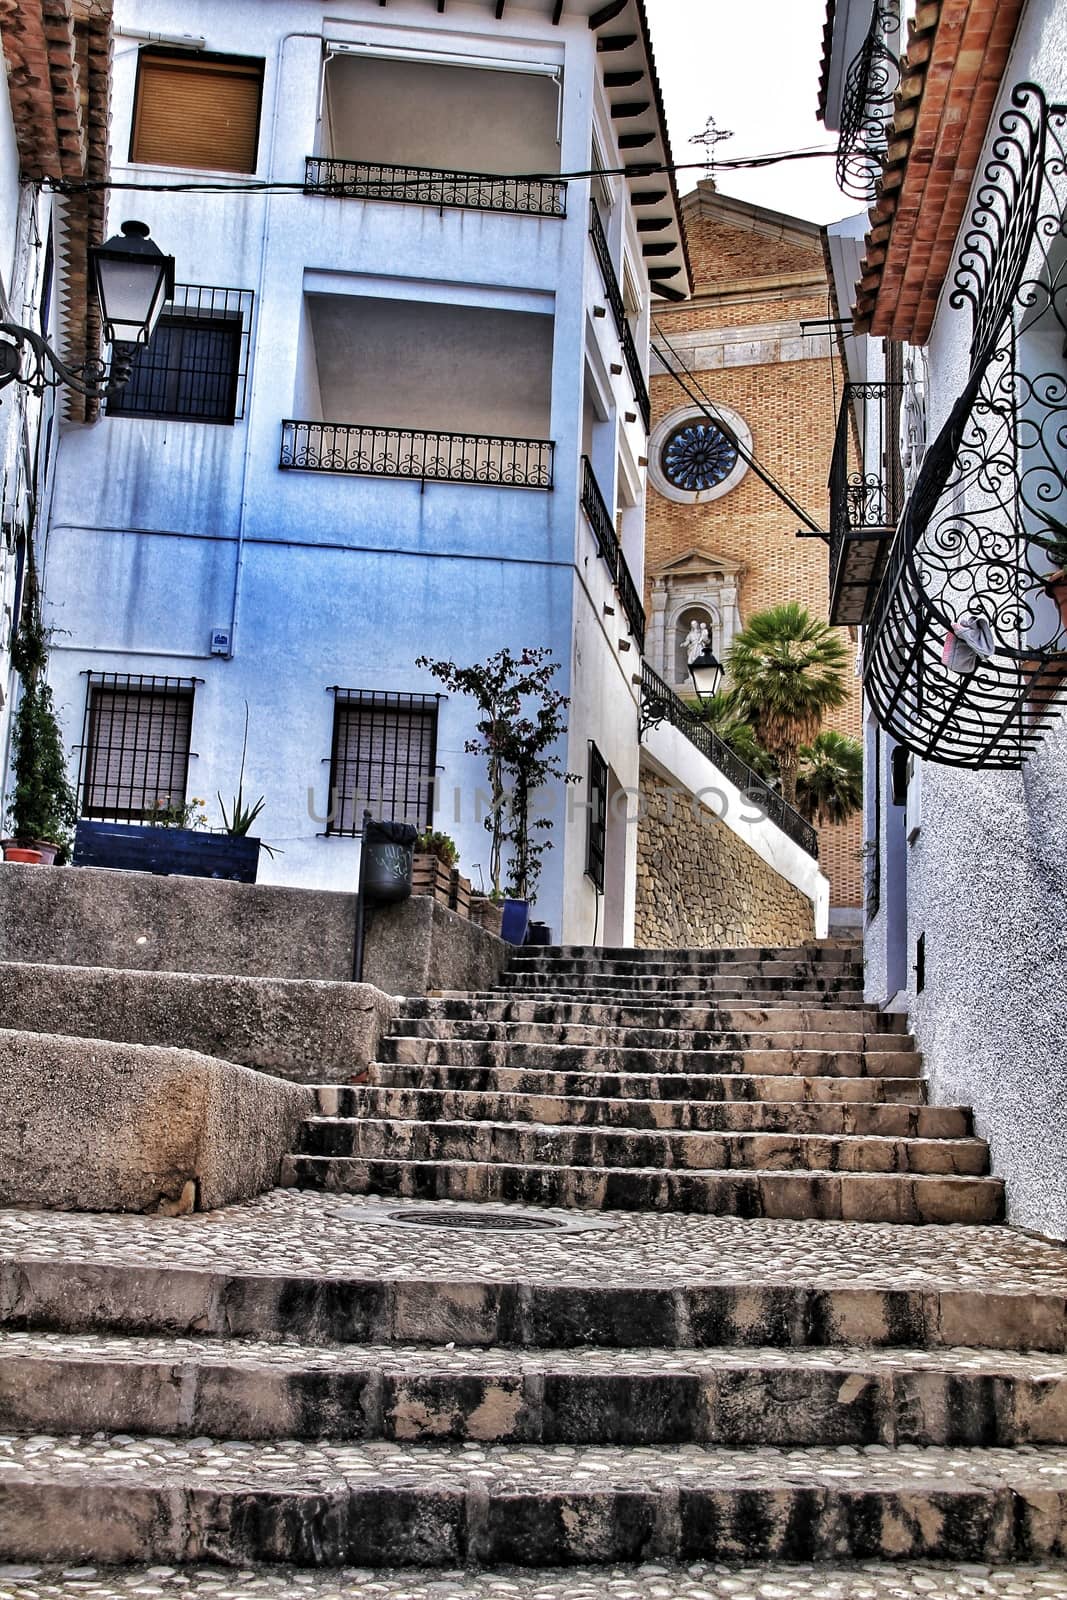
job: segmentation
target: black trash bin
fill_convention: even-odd
[[[413,849],[418,831],[413,825],[368,819],[365,824],[361,870],[361,887],[368,901],[381,904],[396,902],[409,897],[412,891]]]

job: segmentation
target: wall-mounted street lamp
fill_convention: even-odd
[[[696,693],[702,705],[717,693],[724,675],[724,668],[715,655],[709,644],[704,647],[699,654],[689,662],[689,670]]]
[[[110,373],[103,363],[91,361],[78,368],[68,367],[38,332],[17,324],[0,322],[0,389],[16,381],[37,394],[64,384],[89,397],[102,398],[124,387],[129,379],[137,349],[149,342],[163,307],[174,291],[175,263],[149,237],[149,227],[138,221],[125,221],[120,234],[89,250],[90,283],[99,301],[104,339],[112,345]]]

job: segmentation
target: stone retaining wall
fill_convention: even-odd
[[[647,768],[641,775],[641,817],[639,821],[635,945],[648,948],[778,946],[813,939],[815,932],[812,902],[801,891],[781,877],[709,811],[702,809],[699,815],[674,792],[664,780]]]

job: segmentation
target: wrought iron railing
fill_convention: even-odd
[[[1067,482],[1063,444],[1067,423],[1067,383],[1062,355],[1067,329],[1067,280],[1063,266],[1063,219],[1067,206],[1067,105],[1048,105],[1039,86],[1020,84],[997,123],[955,272],[949,304],[972,313],[971,371],[963,391],[926,454],[901,519],[865,641],[865,687],[881,723],[899,744],[932,762],[970,768],[1020,768],[1061,710],[1056,697],[1067,678],[1067,585],[1057,590],[1057,575],[1067,568]],[[980,646],[971,656],[957,646],[960,639]]]
[[[764,815],[813,858],[818,859],[818,833],[809,822],[711,730],[700,718],[654,671],[647,662],[642,662],[640,733],[665,721],[677,728],[741,793],[752,806]]]
[[[590,202],[590,236],[620,341],[623,357],[639,409],[647,432],[651,423],[651,404],[641,365],[626,314],[624,299],[613,264],[607,240],[596,203]]]
[[[553,488],[554,442],[487,435],[309,421],[285,420],[282,424],[282,439],[279,466],[286,469],[426,481],[438,481],[548,490]]]
[[[870,26],[862,47],[846,71],[836,168],[838,186],[853,199],[873,201],[883,167],[892,117],[894,96],[899,84],[900,0],[875,0]]]
[[[898,439],[903,384],[897,382],[846,384],[840,408],[830,473],[830,621],[836,625],[858,625],[867,620],[902,505],[902,479]]]
[[[567,183],[559,180],[491,175],[451,170],[309,156],[305,169],[305,193],[341,198],[397,202],[447,208],[474,209],[511,214],[556,218],[566,217]]]
[[[609,569],[631,632],[640,651],[644,649],[646,621],[643,606],[617,537],[611,516],[588,458],[582,457],[581,504],[596,537],[599,554]]]

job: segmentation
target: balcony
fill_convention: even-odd
[[[283,420],[279,466],[284,469],[412,480],[424,483],[431,481],[552,490],[554,443],[548,441],[354,424]]]
[[[901,24],[899,0],[875,0],[870,25],[863,44],[846,73],[842,106],[836,171],[838,185],[850,198],[869,203],[874,200],[888,146],[888,135],[893,113],[894,97],[900,81],[899,57]]]
[[[557,85],[548,73],[486,69],[341,51],[326,61],[324,91],[325,147],[305,161],[305,193],[327,196],[558,219],[566,216],[566,183],[549,176],[559,169]],[[488,152],[496,170],[491,175],[482,171]],[[531,179],[521,175],[533,171],[547,176]]]
[[[305,193],[333,197],[427,205],[440,209],[455,208],[554,218],[566,217],[566,182],[551,180],[539,180],[321,157],[308,157],[305,166]]]
[[[612,518],[596,479],[589,458],[582,456],[581,505],[596,538],[599,554],[610,572],[631,633],[640,651],[644,651],[646,622],[644,610],[616,534]]]
[[[846,384],[839,414],[830,474],[830,621],[837,626],[867,623],[902,506],[902,479],[897,442],[903,387],[900,383]]]
[[[623,295],[616,275],[604,229],[595,203],[590,204],[591,219],[590,236],[620,341],[624,360],[646,431],[650,430],[651,416],[651,404],[641,365],[628,322]]]

